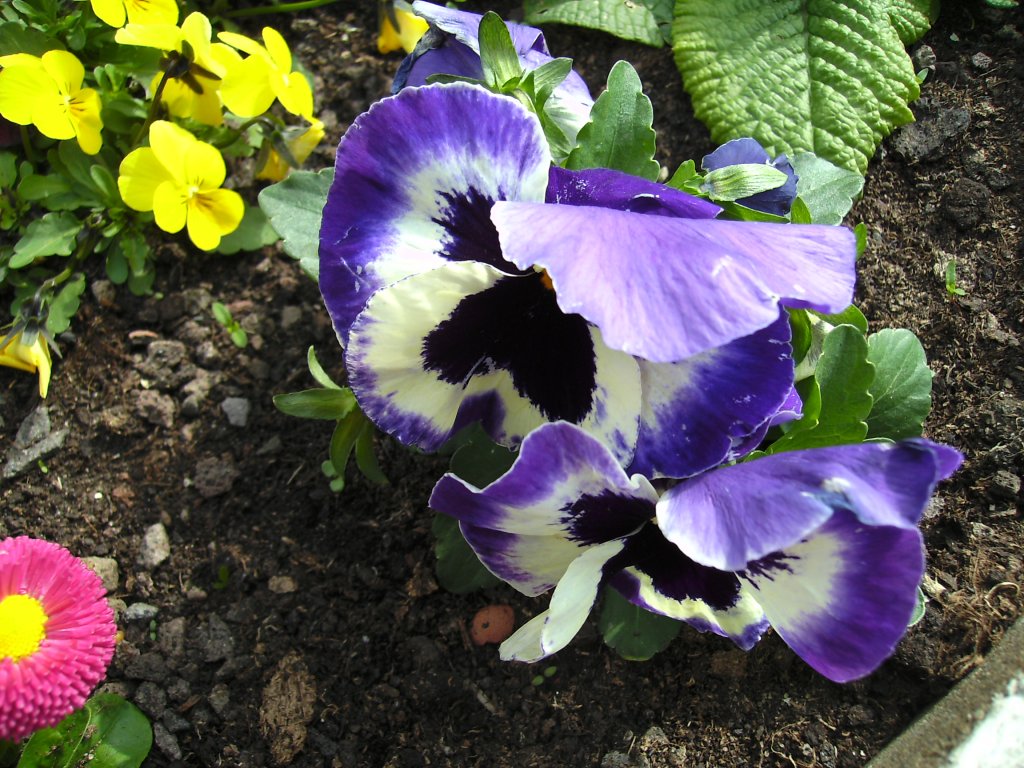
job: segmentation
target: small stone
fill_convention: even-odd
[[[90,290],[94,298],[101,307],[108,308],[114,307],[116,303],[116,290],[112,282],[108,280],[95,280],[90,282]]]
[[[299,588],[296,582],[292,577],[285,575],[273,576],[268,580],[268,587],[270,591],[276,594],[285,594],[294,593]]]
[[[83,560],[88,567],[99,576],[104,588],[108,593],[112,593],[117,590],[119,583],[119,570],[117,561],[112,558],[100,557],[84,557]]]
[[[290,305],[282,308],[280,323],[281,328],[287,330],[299,322],[302,317],[302,310],[299,306]]]
[[[124,613],[124,620],[127,622],[139,622],[150,621],[156,617],[159,609],[155,606],[142,602],[134,603],[128,607]]]
[[[148,527],[143,537],[138,563],[148,569],[155,568],[170,557],[170,543],[166,529],[160,522]]]
[[[162,683],[166,680],[168,673],[167,665],[161,654],[154,652],[147,652],[131,658],[125,663],[124,670],[127,677],[134,680],[144,680],[153,683]]]
[[[979,224],[988,212],[991,192],[985,185],[971,179],[961,179],[942,197],[942,205],[944,213],[951,219],[956,227],[961,230],[967,230]]]
[[[200,413],[203,400],[196,394],[190,394],[181,402],[180,412],[183,418],[196,418]]]
[[[157,718],[161,717],[166,708],[167,698],[166,694],[162,688],[153,682],[145,681],[139,685],[133,698],[134,702],[147,714],[153,718]]]
[[[219,457],[208,457],[200,460],[197,464],[194,485],[200,495],[206,498],[212,498],[230,491],[235,481],[240,474],[230,453]]]
[[[167,709],[160,720],[170,733],[180,733],[189,730],[190,726],[187,720],[182,717],[172,710]]]
[[[158,628],[158,644],[162,652],[168,656],[173,657],[183,656],[185,649],[185,639],[187,627],[186,619],[182,617],[176,617],[160,624]]]
[[[24,418],[15,436],[15,444],[21,447],[26,447],[39,442],[48,436],[51,432],[51,422],[48,410],[45,405],[40,404]]]
[[[221,404],[221,408],[227,417],[229,424],[236,427],[246,427],[251,410],[251,403],[247,398],[237,397],[227,397]]]
[[[136,411],[138,415],[150,424],[167,428],[173,426],[176,408],[173,398],[154,390],[142,390],[137,393],[136,402]]]
[[[942,155],[946,142],[966,131],[971,122],[971,116],[968,110],[960,108],[942,110],[934,114],[920,116],[918,121],[903,127],[894,136],[892,144],[894,151],[909,163],[915,163],[927,159],[933,159]]]
[[[182,678],[175,678],[167,688],[168,695],[171,701],[180,704],[188,700],[191,695],[191,687],[189,683]]]
[[[230,693],[227,685],[221,683],[214,686],[208,698],[211,707],[218,715],[223,716],[230,702]]]
[[[212,341],[207,340],[200,343],[196,349],[196,359],[199,365],[208,368],[217,368],[221,363],[222,357],[218,349]]]
[[[992,58],[988,55],[982,52],[977,52],[971,58],[971,63],[974,68],[982,72],[988,71],[992,68],[994,63]]]
[[[198,632],[201,653],[205,662],[213,662],[227,659],[232,653],[234,649],[234,640],[229,627],[217,614],[211,614],[205,626]]]
[[[158,722],[153,724],[153,738],[156,745],[165,756],[176,761],[182,759],[182,752],[179,744],[177,738],[166,729],[163,724]]]
[[[988,491],[993,497],[1007,499],[1016,499],[1020,493],[1022,482],[1020,477],[1007,470],[999,470],[995,474],[989,484]]]

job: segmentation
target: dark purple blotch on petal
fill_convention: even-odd
[[[441,379],[452,384],[465,384],[473,375],[484,375],[498,369],[508,371],[518,394],[531,401],[549,421],[582,422],[592,409],[596,384],[596,358],[589,325],[581,316],[563,314],[556,303],[554,294],[544,286],[539,273],[503,278],[488,289],[464,298],[447,318],[424,339],[422,357],[425,369],[437,372]]]
[[[439,255],[454,261],[472,261],[485,263],[509,274],[526,275],[533,270],[521,270],[503,258],[497,231],[490,217],[490,211],[495,200],[471,187],[468,191],[457,194],[441,191],[440,196],[447,204],[432,221],[445,228],[446,232]]]
[[[611,169],[596,169],[570,170],[557,166],[551,166],[545,202],[564,205],[600,207],[643,214],[685,218],[714,218],[722,211],[721,207],[671,187]]]
[[[569,536],[572,540],[585,544],[596,544],[627,536],[645,522],[653,519],[655,512],[654,502],[648,499],[622,495],[609,488],[597,494],[584,494],[564,509],[565,515],[563,519],[569,530]]]

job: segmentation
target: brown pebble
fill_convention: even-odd
[[[470,634],[472,641],[479,646],[490,643],[497,644],[502,642],[513,633],[515,618],[513,608],[507,605],[489,605],[479,610],[475,615],[471,623]]]

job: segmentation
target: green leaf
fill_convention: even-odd
[[[3,151],[0,154],[0,189],[8,189],[13,188],[18,175],[17,168],[17,159],[13,152]]]
[[[909,45],[915,42],[926,33],[938,17],[940,9],[940,0],[888,0],[888,13],[890,22],[897,32],[904,45]]]
[[[465,442],[453,454],[450,467],[451,471],[463,480],[481,488],[489,484],[505,473],[511,466],[515,459],[516,454],[491,440],[479,424],[474,424],[467,433]]]
[[[496,13],[489,11],[482,17],[479,27],[479,53],[485,81],[492,89],[500,90],[503,85],[522,76],[523,68],[507,26]]]
[[[356,401],[350,389],[313,389],[290,393],[275,395],[272,400],[276,408],[287,415],[303,418],[330,420],[344,419],[356,406]]]
[[[86,287],[85,277],[83,273],[78,273],[66,282],[58,294],[53,298],[48,307],[46,323],[47,330],[54,335],[62,333],[69,328],[71,320],[77,312],[80,304],[80,298]]]
[[[384,486],[389,484],[388,478],[384,474],[380,467],[376,454],[375,437],[376,429],[372,423],[367,419],[355,443],[355,455],[357,467],[366,478],[375,484]]]
[[[868,329],[867,320],[861,311],[854,305],[851,305],[839,313],[829,315],[812,310],[807,310],[830,324],[834,326],[845,324],[852,325],[858,329],[862,334],[866,334]]]
[[[308,347],[307,356],[307,364],[310,372],[316,382],[326,389],[341,389],[326,372],[321,365],[318,359],[313,346]]]
[[[334,168],[326,168],[318,172],[304,171],[294,171],[283,181],[263,189],[259,195],[259,205],[267,215],[272,226],[283,240],[283,248],[288,255],[299,261],[300,268],[314,280],[318,280],[319,264],[319,232],[323,208],[334,177]]]
[[[38,258],[54,255],[68,256],[73,252],[76,242],[76,236],[83,226],[74,215],[68,212],[50,212],[29,223],[21,239],[15,244],[14,253],[10,261],[10,267],[15,270],[28,265]]]
[[[52,196],[69,192],[71,187],[67,180],[57,175],[49,175],[43,176],[34,174],[25,177],[18,185],[18,194],[24,201],[41,201],[46,205],[46,199]]]
[[[733,201],[777,188],[785,184],[788,178],[785,173],[771,166],[762,164],[743,164],[731,165],[708,172],[701,186],[701,190],[713,201]]]
[[[343,487],[345,471],[351,454],[367,422],[366,418],[358,408],[354,408],[344,417],[339,419],[333,432],[329,449],[329,458],[338,484]],[[334,390],[322,390],[320,391],[334,392]],[[335,490],[341,490],[340,486]]]
[[[808,207],[813,223],[835,225],[840,224],[851,208],[854,201],[862,194],[864,181],[860,174],[834,164],[809,152],[798,152],[790,159],[798,178],[797,192],[799,196]]]
[[[556,58],[530,71],[527,75],[533,86],[535,96],[542,102],[548,98],[553,90],[565,80],[572,70],[572,60],[567,58]]]
[[[99,163],[95,163],[89,166],[90,177],[96,188],[102,194],[105,203],[108,208],[119,206],[122,202],[115,179],[107,167]]]
[[[272,226],[263,210],[258,207],[246,205],[243,217],[237,229],[223,237],[216,251],[222,254],[229,255],[242,251],[252,252],[274,243],[279,239],[279,235]]]
[[[39,30],[16,22],[8,22],[0,24],[0,57],[16,53],[27,53],[34,56],[40,56],[48,50],[64,49],[60,43]]]
[[[661,167],[654,160],[656,135],[653,129],[653,107],[648,97],[644,94],[639,76],[628,62],[618,61],[608,75],[607,88],[599,97],[592,108],[589,122],[581,129],[577,138],[577,147],[569,155],[565,167],[575,170],[591,168],[609,168],[622,171],[651,180],[657,180]]]
[[[911,617],[908,623],[908,627],[912,627],[921,621],[926,613],[927,599],[924,594],[922,589],[919,585],[917,589],[915,606]]]
[[[599,628],[606,644],[628,661],[645,661],[665,649],[678,634],[682,626],[681,622],[645,610],[629,602],[614,589],[608,587],[605,591],[599,621]]]
[[[673,0],[564,0],[526,0],[524,5],[527,24],[560,23],[600,30],[620,38],[656,47],[660,47],[670,41]]]
[[[673,30],[673,50],[696,114],[709,128],[716,144],[750,135],[774,154],[806,150],[863,176],[879,142],[895,128],[914,120],[907,104],[919,96],[919,85],[900,36],[904,7],[920,3],[875,0],[677,0]]]
[[[448,591],[458,594],[464,594],[499,584],[500,580],[485,568],[463,537],[457,520],[439,512],[434,518],[432,525],[432,531],[436,539],[435,554],[437,558],[436,571],[439,583]]]
[[[84,708],[70,715],[53,728],[46,728],[35,732],[26,744],[17,768],[67,768],[86,765],[90,768],[139,768],[152,747],[152,729],[148,720],[141,711],[121,697],[113,694],[97,694],[86,701]]]
[[[817,362],[809,403],[805,401],[804,416],[798,421],[790,425],[786,434],[768,448],[768,453],[861,442],[865,439],[868,429],[866,419],[872,408],[872,396],[869,391],[875,376],[874,366],[868,359],[868,344],[861,332],[851,325],[838,325],[825,337],[821,356]],[[813,400],[820,397],[820,410]]]
[[[931,408],[932,371],[928,367],[924,350],[918,338],[908,329],[884,329],[868,337],[868,360],[875,365],[876,374],[870,390],[874,403],[867,420],[869,438],[887,438],[895,440],[921,435],[924,422]]]

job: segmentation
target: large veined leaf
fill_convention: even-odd
[[[669,33],[672,17],[673,0],[526,0],[524,4],[526,19],[528,24],[561,23],[601,30],[621,38],[659,47],[669,41]]]
[[[905,45],[909,45],[923,36],[938,17],[940,0],[888,0],[887,12],[891,22]]]
[[[697,116],[709,127],[713,139],[720,143],[747,135],[759,140],[771,153],[809,151],[836,164],[863,174],[880,141],[897,127],[914,120],[907,104],[919,96],[919,85],[903,39],[926,29],[931,2],[923,0],[676,0],[672,48]]]

